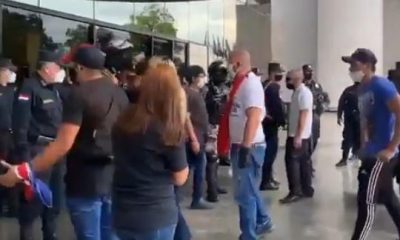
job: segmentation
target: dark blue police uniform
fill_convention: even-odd
[[[45,82],[39,74],[35,74],[32,78],[25,81],[16,98],[13,111],[13,126],[15,149],[16,149],[14,159],[18,162],[29,161],[42,152],[47,145],[55,138],[62,119],[62,102],[58,92],[54,86]],[[28,202],[23,199],[20,206],[19,222],[21,227],[20,238],[22,240],[32,239],[33,235],[33,221],[41,214],[43,227],[43,239],[56,239],[55,234],[55,224],[58,208],[50,209],[42,206],[39,201]],[[52,175],[52,170],[37,176],[47,182],[49,182]],[[43,61],[56,62],[50,53],[45,53]]]

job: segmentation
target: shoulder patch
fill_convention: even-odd
[[[21,94],[18,96],[18,100],[23,101],[29,101],[30,100],[30,96],[26,94]]]

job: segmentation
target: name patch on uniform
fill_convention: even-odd
[[[44,101],[43,99],[43,104],[46,104],[54,102],[52,99],[45,99]]]
[[[29,101],[30,100],[30,96],[25,94],[21,94],[18,96],[18,100],[25,101]]]

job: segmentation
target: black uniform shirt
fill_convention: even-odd
[[[359,85],[355,84],[354,85],[347,87],[343,92],[339,99],[338,110],[338,118],[341,118],[344,113],[344,118],[345,122],[350,121],[359,121],[359,117],[358,98],[358,93]]]
[[[12,110],[14,98],[15,89],[13,87],[5,86],[0,86],[0,131],[3,130],[10,130],[12,126],[11,127]]]
[[[263,128],[266,138],[272,137],[278,135],[278,128],[285,125],[285,117],[282,103],[279,92],[280,92],[280,84],[273,82],[267,84],[264,88],[265,88],[265,102],[267,113],[270,118],[266,117],[263,122]]]
[[[112,83],[111,79],[101,78],[82,83],[73,88],[64,106],[63,119],[63,123],[71,124],[81,126],[76,138],[74,144],[67,157],[67,170],[65,178],[67,196],[72,197],[97,197],[106,195],[111,193],[111,186],[113,171],[113,164],[88,164],[86,160],[80,158],[80,151],[83,144],[90,141],[87,134],[88,130],[92,129],[92,125],[104,120],[112,100],[113,108],[117,111],[122,112],[129,103],[125,91]]]
[[[62,102],[58,92],[53,85],[45,83],[37,73],[33,78],[25,80],[17,96],[13,109],[13,129],[15,138],[15,142],[17,150],[20,154],[20,160],[27,160],[29,152],[29,144],[35,144],[39,136],[55,138],[62,119]]]

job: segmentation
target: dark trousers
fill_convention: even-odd
[[[263,168],[262,180],[261,184],[265,184],[271,181],[273,177],[273,165],[275,161],[278,152],[279,142],[278,135],[276,134],[276,135],[269,136],[266,140],[267,147],[266,147],[264,159]]]
[[[352,240],[366,240],[373,223],[375,215],[376,205],[378,203],[384,204],[397,228],[400,237],[400,204],[399,200],[395,194],[393,188],[393,183],[394,169],[398,161],[397,157],[388,163],[373,159],[364,159],[359,171],[358,180],[359,180],[358,199],[358,214],[355,228]]]
[[[0,187],[0,215],[5,212],[2,211],[7,209],[7,213],[10,215],[13,215],[16,207],[16,193],[15,189],[11,189],[3,187]],[[12,162],[10,158],[11,157],[12,143],[12,138],[11,134],[9,130],[0,130],[0,159],[5,160],[9,162]],[[5,172],[0,172],[1,175]],[[6,169],[3,170],[6,171]]]
[[[356,155],[358,153],[360,146],[360,123],[359,121],[351,120],[345,120],[344,125],[343,133],[342,150],[342,158],[343,160],[347,160],[349,156],[350,150],[352,150],[352,153]]]
[[[207,191],[207,195],[212,198],[216,198],[218,195],[218,164],[218,158],[215,154],[211,153],[206,153],[207,164],[206,165],[206,173]]]
[[[303,140],[301,148],[297,149],[294,148],[294,142],[292,137],[288,137],[286,144],[285,160],[289,189],[290,194],[305,195],[310,197],[314,195],[314,190],[312,186],[312,167],[310,153],[310,140],[308,139]]]
[[[201,199],[203,195],[203,187],[205,167],[205,152],[201,151],[197,154],[193,153],[189,144],[187,146],[187,157],[190,169],[193,171],[193,188],[192,199],[192,203],[198,203]]]
[[[310,148],[312,153],[314,152],[317,146],[320,136],[320,120],[321,116],[314,112],[313,115],[312,132],[311,144],[311,148]]]
[[[34,240],[34,231],[33,227],[35,219],[41,215],[42,222],[43,240],[51,240],[56,239],[56,228],[57,212],[52,208],[48,208],[42,205],[40,201],[36,198],[32,201],[26,201],[21,192],[21,202],[20,202],[18,218],[20,226],[20,240]],[[36,176],[51,186],[50,181],[52,177],[52,171],[50,170],[45,173],[39,174]],[[41,145],[35,145],[31,147],[31,156],[33,157],[39,154],[44,150],[45,146]]]

